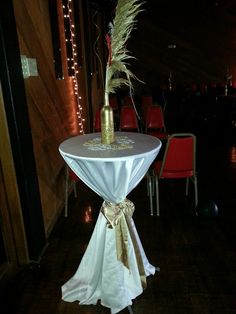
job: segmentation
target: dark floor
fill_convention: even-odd
[[[160,217],[151,217],[148,210],[149,206],[146,191],[146,183],[144,179],[139,185],[129,196],[136,206],[134,217],[137,229],[147,256],[151,263],[160,267],[161,272],[152,277],[148,277],[148,286],[144,293],[135,299],[132,307],[134,314],[236,314],[236,233],[235,229],[236,221],[236,146],[231,139],[225,142],[220,136],[203,136],[203,128],[197,135],[198,142],[197,161],[200,203],[206,200],[213,200],[219,209],[216,217],[209,216],[197,217],[195,213],[193,192],[190,188],[190,195],[186,199],[184,189],[184,182],[168,181],[160,182]],[[75,272],[85,250],[96,220],[102,200],[80,182],[78,186],[78,199],[75,203],[72,195],[70,199],[70,209],[68,219],[61,216],[49,240],[48,247],[39,266],[33,264],[21,271],[6,292],[5,300],[7,305],[5,312],[1,308],[1,313],[28,314],[78,314],[109,313],[109,310],[99,305],[93,306],[80,306],[76,303],[68,303],[61,300],[60,288]],[[121,312],[128,313],[128,309]]]

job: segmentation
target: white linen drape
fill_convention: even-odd
[[[96,304],[98,300],[101,300],[101,304],[111,309],[112,314],[117,313],[126,307],[132,304],[132,300],[142,293],[143,289],[141,284],[138,266],[132,241],[130,235],[128,235],[128,247],[129,269],[125,267],[121,262],[117,260],[115,230],[107,227],[107,221],[103,214],[100,213],[86,251],[74,276],[65,283],[62,287],[62,299],[66,301],[71,302],[78,300],[82,304]],[[85,148],[81,145],[86,139],[91,139],[98,134],[89,134],[70,139],[62,143],[59,150],[68,165],[88,186],[105,200],[114,203],[118,203],[124,200],[127,196],[143,177],[160,150],[161,144],[159,140],[153,137],[142,134],[119,132],[115,134],[119,134],[126,135],[134,141],[134,147],[132,150],[112,152],[111,158],[107,152],[87,152]],[[131,219],[131,225],[137,241],[142,259],[146,276],[155,273],[155,267],[150,264],[145,254],[134,223],[133,219]],[[75,152],[75,145],[77,145],[78,152]]]

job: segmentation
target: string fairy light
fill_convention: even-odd
[[[77,109],[76,111],[79,129],[80,134],[84,134],[84,124],[85,120],[83,117],[83,109],[80,103],[81,103],[82,98],[79,94],[79,86],[78,82],[79,68],[77,58],[77,49],[75,31],[75,26],[73,20],[73,5],[72,0],[62,0],[63,6],[64,23],[65,35],[66,46],[67,58],[67,62],[68,76],[72,76],[74,95],[76,99],[77,105]]]

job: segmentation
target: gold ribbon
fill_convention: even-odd
[[[117,259],[123,263],[123,265],[129,269],[128,246],[128,236],[130,235],[133,244],[141,281],[143,289],[147,288],[146,287],[146,277],[143,262],[139,248],[135,233],[134,233],[132,225],[130,220],[136,207],[130,200],[126,199],[125,200],[117,204],[112,203],[107,201],[104,201],[101,208],[101,211],[107,220],[108,224],[107,224],[109,228],[114,228],[116,236],[116,243]]]

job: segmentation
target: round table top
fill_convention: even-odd
[[[161,146],[161,142],[158,138],[148,135],[140,133],[130,132],[115,132],[116,142],[109,145],[101,144],[101,133],[92,133],[76,136],[68,139],[61,143],[59,147],[59,151],[64,155],[71,157],[80,159],[93,160],[112,161],[132,158],[136,157],[140,157],[149,153],[154,153],[159,151]]]

